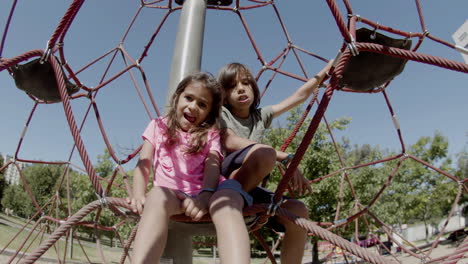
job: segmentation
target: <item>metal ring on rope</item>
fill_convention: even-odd
[[[39,62],[41,63],[39,64],[43,64],[46,60],[47,62],[49,58],[52,51],[52,50],[49,46],[49,42],[48,40],[46,47],[47,47],[44,52]]]
[[[96,192],[95,193],[97,197],[102,208],[108,208],[109,204],[109,202],[108,201],[104,190],[102,190],[102,196],[100,195]]]
[[[276,203],[274,203],[274,196],[271,197],[271,202],[269,206],[268,205],[267,213],[265,213],[269,216],[275,216],[276,213],[278,209],[282,203],[283,202],[283,198],[282,198]]]
[[[348,44],[347,42],[347,47],[348,47],[352,55],[355,56],[359,55],[359,51],[356,45],[354,38],[351,35],[350,38],[351,36],[351,40]]]

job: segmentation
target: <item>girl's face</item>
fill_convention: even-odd
[[[226,91],[226,99],[227,103],[231,106],[231,110],[233,111],[235,115],[243,116],[246,114],[248,115],[250,111],[250,107],[253,103],[255,98],[254,99],[254,94],[253,89],[247,77],[239,76],[236,85],[230,89]]]
[[[209,89],[205,87],[202,83],[198,82],[192,82],[186,86],[184,90],[180,95],[177,102],[176,109],[176,114],[177,122],[179,126],[183,131],[187,131],[191,128],[200,126],[204,122],[208,116],[211,110],[213,101],[213,97]]]

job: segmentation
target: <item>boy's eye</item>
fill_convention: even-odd
[[[192,101],[193,99],[191,96],[187,95],[183,97],[188,101]]]

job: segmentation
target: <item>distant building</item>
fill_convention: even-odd
[[[452,35],[453,40],[454,40],[456,45],[460,48],[462,48],[466,51],[468,51],[468,20],[466,20],[464,24],[462,24],[458,30]],[[464,53],[459,49],[463,58],[466,64],[467,62],[468,64],[468,54]]]
[[[20,175],[18,170],[16,166],[12,163],[4,170],[4,174],[5,180],[8,184],[12,185],[16,185],[19,184],[20,179]],[[5,164],[13,160],[12,156],[7,155],[3,157],[4,159],[4,164]],[[17,161],[16,164],[20,167],[18,168],[23,169],[26,165],[26,163],[21,162]]]

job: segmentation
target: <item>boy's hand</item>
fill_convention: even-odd
[[[196,197],[192,197],[188,196],[181,192],[177,192],[177,196],[181,201],[181,209],[184,213],[195,221],[200,220],[208,211],[208,206],[211,193],[205,192],[202,193]]]
[[[308,193],[311,194],[312,194],[313,191],[308,181],[302,174],[299,170],[300,169],[296,169],[291,184],[292,189],[298,192],[299,196],[302,196]]]

